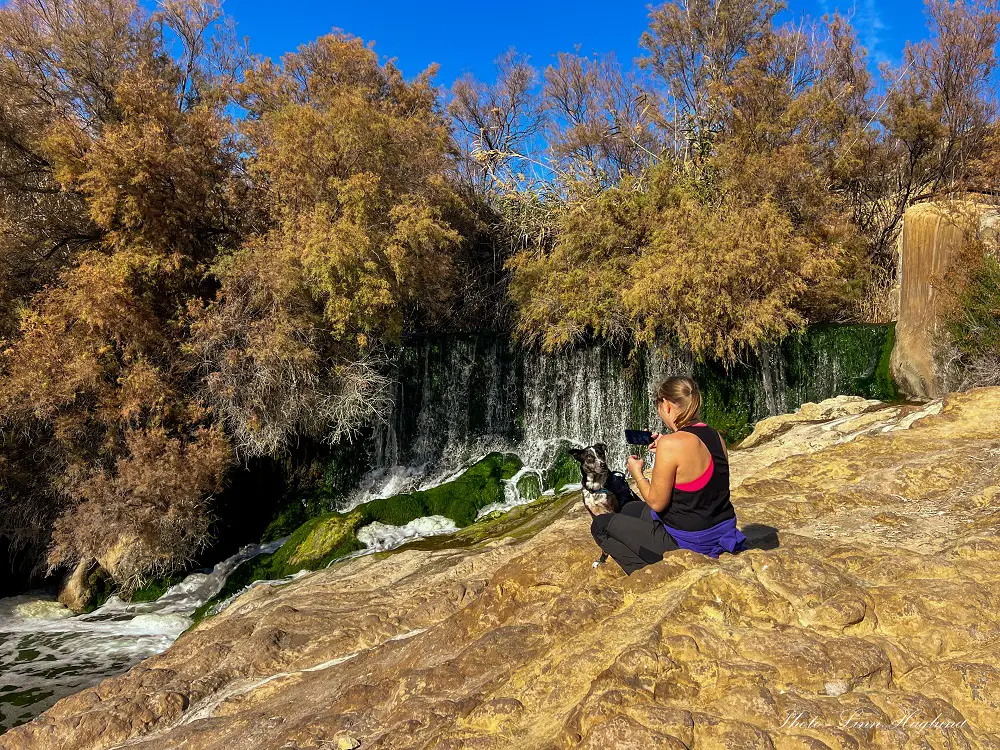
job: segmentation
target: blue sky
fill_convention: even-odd
[[[389,0],[368,3],[337,0],[224,0],[224,10],[236,20],[239,34],[249,36],[253,50],[274,58],[337,27],[375,43],[375,48],[383,57],[394,57],[406,76],[413,76],[434,61],[441,66],[436,82],[445,86],[467,71],[489,81],[493,60],[511,46],[529,55],[533,63],[541,68],[552,62],[556,52],[578,49],[585,54],[614,51],[624,63],[639,54],[638,38],[647,25],[648,9],[646,3],[623,0],[596,2],[592,0],[513,0],[497,5],[442,0],[420,3]],[[836,9],[851,16],[862,43],[869,49],[873,60],[899,61],[905,41],[925,38],[927,31],[920,0],[789,0],[784,17],[793,20],[805,15],[819,17]]]

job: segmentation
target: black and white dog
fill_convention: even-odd
[[[592,517],[607,513],[618,513],[626,502],[636,499],[623,474],[609,470],[607,459],[607,447],[603,442],[581,449],[572,449],[569,454],[581,464],[583,501]],[[608,557],[607,553],[602,553],[600,559],[593,564],[593,568],[604,563]]]

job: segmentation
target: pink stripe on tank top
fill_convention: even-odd
[[[710,458],[709,465],[703,474],[698,478],[690,482],[684,483],[675,483],[675,489],[692,492],[697,491],[705,487],[710,480],[714,469],[714,461]]]

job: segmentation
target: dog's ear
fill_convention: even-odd
[[[607,462],[607,448],[606,444],[602,443],[596,443],[593,447],[598,457],[603,461]]]
[[[569,449],[569,455],[582,464],[585,460],[586,448],[582,449]]]

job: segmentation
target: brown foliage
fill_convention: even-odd
[[[265,61],[249,72],[243,88],[250,113],[244,130],[254,153],[247,170],[267,194],[267,230],[248,238],[239,252],[219,266],[221,293],[197,323],[193,345],[202,362],[207,400],[215,405],[240,448],[253,456],[280,451],[295,434],[334,440],[382,413],[387,383],[377,370],[380,342],[397,340],[405,326],[419,320],[431,322],[445,314],[452,296],[453,256],[461,238],[446,218],[459,203],[446,178],[451,164],[451,142],[431,85],[431,71],[408,83],[391,63],[381,65],[372,49],[353,37],[333,33],[284,58],[280,67]]]
[[[782,6],[777,0],[681,0],[677,2],[668,2],[651,10],[649,30],[642,35],[641,44],[647,54],[640,63],[660,79],[662,86],[658,91],[663,119],[670,121],[671,149],[684,160],[691,159],[699,164],[723,126],[727,103],[719,92],[733,83],[734,71],[739,62],[761,38],[773,34],[772,21]]]
[[[784,214],[800,236],[820,247],[835,244],[842,281],[813,286],[797,304],[803,319],[850,321],[884,315],[886,292],[896,273],[895,247],[903,211],[916,195],[996,178],[998,135],[992,78],[995,71],[998,17],[996,0],[969,2],[929,0],[926,10],[931,31],[929,41],[909,45],[899,69],[883,68],[879,95],[853,28],[841,15],[779,28],[776,21],[782,3],[765,0],[672,0],[652,9],[640,65],[647,77],[622,71],[612,64],[565,55],[549,70],[539,96],[530,85],[532,70],[519,69],[517,97],[500,95],[513,90],[503,70],[494,88],[465,81],[453,104],[465,112],[469,89],[493,93],[479,97],[511,133],[515,124],[545,116],[545,139],[520,138],[537,146],[507,163],[488,163],[486,168],[505,174],[492,185],[509,186],[499,198],[486,194],[504,218],[511,253],[530,249],[538,261],[557,244],[575,241],[558,233],[576,229],[560,215],[629,176],[629,190],[644,189],[643,160],[691,180],[707,206],[724,200],[730,213],[766,200]],[[513,264],[520,277],[514,296],[524,328],[544,339],[575,337],[589,301],[552,305],[542,264],[529,271],[530,258],[524,255]],[[524,308],[532,277],[550,306],[567,317],[554,325],[555,316]],[[523,179],[524,165],[543,164],[548,170],[536,179]],[[592,329],[621,329],[616,321]],[[543,333],[539,319],[556,329]],[[603,260],[619,263],[613,253]]]
[[[77,560],[95,558],[126,590],[138,584],[143,576],[171,572],[189,563],[208,540],[211,493],[219,491],[221,478],[231,461],[227,440],[218,427],[197,429],[185,438],[170,437],[164,428],[130,430],[123,435],[126,451],[109,470],[98,472],[74,467],[66,474],[66,492],[81,499],[55,521],[49,565],[73,565]]]
[[[961,389],[1000,385],[1000,238],[997,234],[997,206],[980,195],[971,197],[976,201],[958,199],[944,203],[944,219],[961,230],[964,240],[953,256],[947,269],[934,283],[937,313],[944,325],[936,331],[936,358],[948,388]]]
[[[232,242],[235,152],[222,77],[203,42],[220,16],[212,4],[173,3],[163,15],[149,16],[131,2],[54,1],[51,5],[18,2],[0,10],[0,39],[7,50],[0,85],[16,98],[0,140],[0,154],[20,154],[34,166],[29,183],[1,176],[6,209],[12,210],[43,188],[57,190],[61,203],[45,219],[8,217],[13,231],[2,251],[9,267],[33,274],[41,247],[49,264],[31,283],[4,289],[11,299],[23,299],[24,306],[4,354],[4,377],[0,391],[0,412],[8,430],[25,433],[38,449],[34,457],[12,456],[15,462],[44,459],[34,470],[43,481],[18,485],[20,506],[45,505],[44,516],[57,516],[49,563],[67,565],[88,554],[108,561],[108,571],[120,580],[182,564],[203,541],[209,518],[206,496],[217,489],[229,462],[226,440],[194,395],[183,345],[186,305],[206,293],[204,274],[218,249]],[[175,27],[188,42],[180,62],[165,50],[162,26]],[[121,534],[124,546],[109,558]]]
[[[514,275],[512,293],[521,310],[520,332],[552,349],[592,335],[625,341],[637,340],[656,345],[673,339],[700,355],[710,355],[732,362],[743,350],[780,337],[806,323],[803,310],[810,292],[832,283],[840,270],[841,252],[836,242],[820,242],[799,232],[777,205],[766,199],[750,205],[731,195],[707,202],[683,182],[655,170],[646,191],[627,185],[607,191],[569,212],[561,221],[554,247],[546,253],[521,252],[512,261]]]

